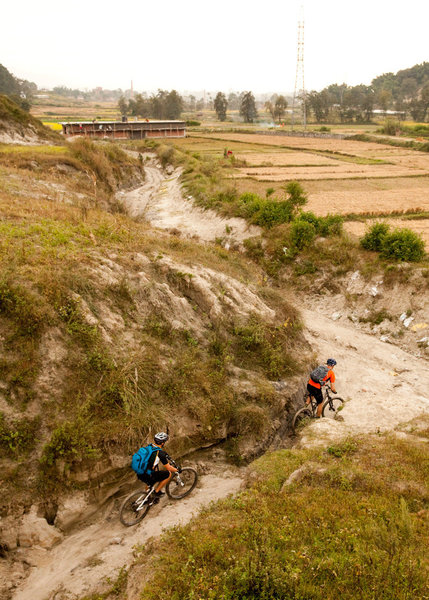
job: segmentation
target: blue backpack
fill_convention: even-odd
[[[149,446],[141,447],[132,457],[131,467],[135,471],[137,475],[142,475],[146,473],[150,475],[152,470],[147,468],[151,455],[155,452],[159,451],[160,448],[151,444],[147,445]]]

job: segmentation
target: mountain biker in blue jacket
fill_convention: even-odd
[[[325,382],[330,381],[331,385],[332,392],[336,395],[335,380],[335,375],[333,369],[337,363],[336,359],[330,358],[326,361],[326,364],[328,371],[326,375],[323,379],[322,384],[314,381],[310,378],[307,385],[307,389],[309,393],[310,397],[314,397],[317,403],[317,407],[316,418],[320,418],[322,413],[323,401],[322,386]],[[306,404],[310,404],[310,398],[307,398]]]
[[[168,462],[168,455],[163,448],[170,436],[164,432],[160,432],[154,435],[154,446],[159,446],[159,451],[153,452],[150,458],[146,469],[151,472],[136,476],[150,487],[156,482],[160,482],[154,493],[155,498],[161,499],[165,494],[161,491],[171,478],[172,474],[179,471]],[[159,466],[160,462],[165,468],[165,470],[159,470]]]

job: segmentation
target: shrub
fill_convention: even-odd
[[[331,235],[338,235],[341,233],[343,224],[343,218],[339,215],[328,215],[325,217],[317,217],[313,212],[302,212],[298,218],[300,221],[304,221],[313,225],[318,236],[328,237]]]
[[[360,241],[361,246],[366,249],[369,250],[380,252],[382,248],[384,237],[388,234],[389,230],[389,225],[385,223],[378,222],[371,226],[364,236]]]
[[[175,150],[173,146],[168,146],[164,147],[161,147],[159,150],[158,155],[161,163],[164,168],[168,165],[170,164],[174,165],[175,159]]]
[[[396,135],[397,130],[400,130],[400,125],[399,121],[392,119],[387,119],[384,124],[380,130],[380,133],[393,136]]]
[[[424,242],[420,236],[409,229],[406,228],[402,229],[396,229],[392,232],[385,235],[382,239],[381,257],[391,259],[400,261],[417,262],[423,259],[425,255],[425,247]]]
[[[287,199],[293,207],[296,212],[300,206],[304,206],[308,201],[307,196],[303,188],[299,182],[295,181],[291,181],[283,187],[283,188],[287,195]]]
[[[328,214],[327,216],[319,218],[319,227],[317,232],[319,236],[328,237],[334,235],[340,235],[342,231],[343,225],[343,219],[341,215],[332,215]]]
[[[260,210],[252,217],[252,222],[260,226],[270,228],[276,225],[284,223],[289,223],[293,218],[293,213],[294,209],[293,205],[289,200],[277,202],[278,201],[267,201],[261,205]]]
[[[238,208],[239,216],[242,216],[244,218],[250,218],[264,206],[265,200],[256,193],[247,192],[242,194],[241,194],[238,200]]]
[[[309,246],[313,241],[316,235],[316,230],[315,226],[311,223],[301,220],[297,220],[292,223],[290,233],[290,239],[293,246],[300,250],[304,248]]]
[[[307,212],[303,212],[298,216],[299,220],[309,223],[313,224],[317,232],[319,228],[319,226],[320,218],[316,216],[313,212],[309,211]]]

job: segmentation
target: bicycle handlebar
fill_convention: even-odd
[[[179,472],[181,471],[181,467],[179,467],[175,461],[167,452],[166,455],[167,459],[172,466],[176,468]]]

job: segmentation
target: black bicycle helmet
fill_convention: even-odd
[[[169,436],[167,433],[163,432],[158,432],[160,433],[155,434],[154,439],[155,443],[158,444],[163,444],[167,442],[169,438]]]
[[[326,364],[330,366],[334,366],[338,363],[337,362],[336,360],[332,358],[328,358],[326,362],[328,363]]]

